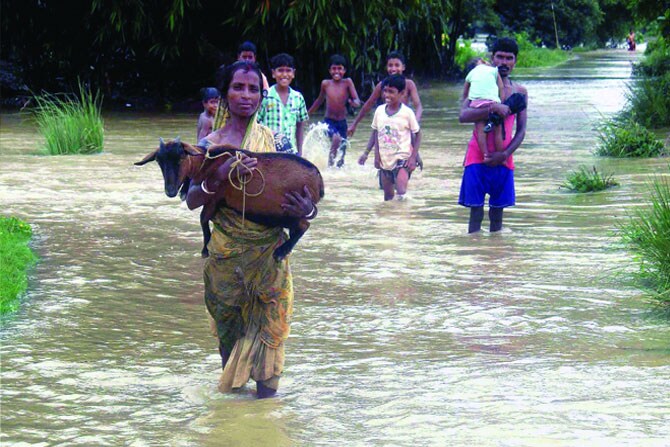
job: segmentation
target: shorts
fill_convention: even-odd
[[[400,169],[406,169],[408,173],[408,179],[411,178],[411,172],[406,168],[407,160],[397,160],[395,168],[391,170],[383,169],[379,169],[379,184],[381,189],[383,189],[382,182],[382,177],[384,177],[391,180],[392,184],[396,183],[397,176]]]
[[[514,171],[503,165],[491,167],[481,164],[472,164],[465,167],[463,175],[458,203],[463,206],[470,207],[483,207],[485,203],[485,195],[489,193],[489,207],[496,208],[503,208],[515,205]]]
[[[481,108],[497,103],[497,101],[485,99],[473,99],[475,100],[471,100],[470,105],[471,108]]]
[[[346,119],[344,120],[333,120],[329,118],[324,118],[323,122],[328,125],[328,135],[331,139],[335,133],[338,133],[343,139],[347,140],[347,128],[348,128]]]

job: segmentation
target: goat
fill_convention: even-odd
[[[272,227],[283,227],[289,229],[289,239],[274,250],[273,257],[278,261],[283,260],[310,226],[307,219],[288,216],[281,205],[286,202],[286,194],[301,191],[306,187],[310,193],[314,204],[324,197],[324,183],[318,168],[308,161],[297,155],[284,153],[256,153],[224,145],[210,147],[202,167],[193,178],[193,182],[200,182],[230,157],[236,157],[238,152],[257,159],[257,164],[250,174],[246,174],[244,190],[240,185],[233,184],[232,175],[220,185],[211,203],[222,205],[242,213],[246,220]]]
[[[157,162],[163,174],[165,194],[169,197],[174,197],[179,193],[183,201],[186,196],[191,180],[199,169],[204,159],[204,152],[189,144],[183,143],[177,138],[166,143],[161,137],[158,149],[153,151],[140,161],[133,164],[140,166],[152,161]],[[204,259],[209,255],[207,245],[212,235],[204,207],[200,217],[204,244],[201,254]]]

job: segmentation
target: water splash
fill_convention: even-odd
[[[305,137],[303,144],[303,157],[315,164],[321,170],[328,168],[328,160],[331,143],[331,139],[328,135],[328,124],[319,121],[318,123],[310,125],[309,129]],[[335,158],[335,162],[343,159],[345,152],[350,146],[349,140],[344,140],[339,148]]]

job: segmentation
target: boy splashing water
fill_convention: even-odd
[[[382,92],[385,102],[376,109],[372,123],[372,129],[371,140],[374,140],[375,152],[375,168],[380,169],[380,180],[384,193],[384,201],[393,200],[396,190],[399,200],[403,198],[407,190],[408,183],[411,173],[416,166],[421,137],[419,124],[412,109],[402,103],[402,93],[406,85],[404,76],[399,75],[392,75],[382,81]]]
[[[311,114],[318,110],[325,99],[326,109],[324,121],[328,126],[328,135],[332,140],[329,155],[328,166],[333,166],[339,147],[346,147],[347,136],[346,103],[355,108],[360,107],[360,101],[353,82],[350,78],[345,78],[346,68],[346,61],[343,56],[336,54],[330,57],[329,72],[331,78],[322,81],[319,95],[309,109],[307,114]],[[344,163],[344,151],[341,158],[337,163],[337,167],[341,167]]]

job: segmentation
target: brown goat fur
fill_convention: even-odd
[[[246,198],[243,192],[231,185],[230,179],[224,180],[211,203],[228,207],[244,214],[245,219],[268,226],[289,228],[290,239],[276,249],[273,255],[278,260],[284,259],[309,227],[307,219],[288,216],[281,205],[286,202],[286,194],[293,192],[303,193],[305,186],[310,191],[314,205],[324,196],[324,183],[318,168],[308,161],[297,155],[282,153],[256,153],[224,145],[210,147],[208,153],[210,158],[206,157],[201,169],[193,178],[193,182],[200,182],[205,179],[230,157],[235,157],[238,152],[257,159],[257,164],[246,185]],[[237,176],[233,171],[232,182],[239,187]]]

